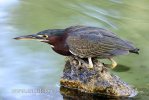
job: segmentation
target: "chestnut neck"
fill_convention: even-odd
[[[67,36],[64,32],[64,30],[60,29],[54,29],[56,30],[52,31],[52,35],[50,36],[49,36],[48,40],[50,41],[46,42],[51,45],[52,45],[52,49],[59,54],[66,56],[68,56],[73,55],[69,52],[69,48],[67,44],[66,45],[66,40]]]
[[[63,36],[57,36],[53,35],[55,36],[50,36],[49,39],[49,43],[48,41],[49,44],[54,46],[55,47],[61,45],[64,41],[64,40]]]
[[[65,41],[66,37],[65,39],[65,35],[61,35],[63,36],[51,36],[49,39],[49,44],[53,46],[52,49],[59,54],[63,55],[64,56],[68,56],[72,55],[69,50],[69,48]]]

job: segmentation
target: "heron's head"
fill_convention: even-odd
[[[36,40],[42,42],[48,43],[52,45],[57,41],[58,41],[59,37],[63,36],[64,32],[64,30],[62,29],[48,29],[50,30],[46,30],[39,32],[38,33],[29,35],[21,36],[15,38],[13,39],[20,40]]]

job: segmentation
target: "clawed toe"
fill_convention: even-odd
[[[102,63],[104,66],[109,68],[114,69],[117,65],[116,61],[115,61],[111,58],[108,59],[113,63],[111,64],[106,64]]]

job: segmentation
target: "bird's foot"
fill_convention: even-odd
[[[116,61],[111,58],[110,59],[111,63],[112,61],[111,68],[112,69],[114,69],[117,65]]]
[[[93,65],[89,65],[88,68],[89,69],[93,69]]]
[[[92,69],[93,69],[93,65],[94,66],[91,58],[92,57],[88,58],[88,64],[85,59],[84,61],[82,58],[81,58],[74,56],[74,59],[73,57],[69,59],[71,60],[69,61],[73,61],[73,65],[74,64],[81,67],[83,63],[83,66],[87,66],[87,68]]]
[[[105,64],[103,63],[104,66],[109,68],[114,69],[117,65],[116,61],[115,61],[111,58],[108,59],[113,63],[111,64]]]
[[[75,56],[75,60],[77,61],[77,66],[80,66],[81,67],[84,62],[85,64],[85,61],[80,58]]]

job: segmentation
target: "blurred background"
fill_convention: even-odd
[[[50,47],[46,44],[34,41],[17,41],[12,38],[22,35],[33,34],[46,29],[59,28],[65,28],[74,25],[83,25],[94,26],[104,28],[110,30],[114,32],[125,39],[132,41],[140,50],[140,55],[131,54],[127,56],[120,56],[115,58],[119,65],[116,69],[110,71],[122,78],[125,81],[133,85],[139,90],[139,95],[134,100],[147,100],[149,97],[149,5],[149,0],[0,0],[0,100],[53,100],[63,100],[63,96],[59,93],[59,81],[64,67],[65,61],[65,57],[59,55],[52,51]],[[42,89],[45,91],[42,93],[28,93],[32,90],[38,90]],[[24,90],[23,92],[19,90]]]

